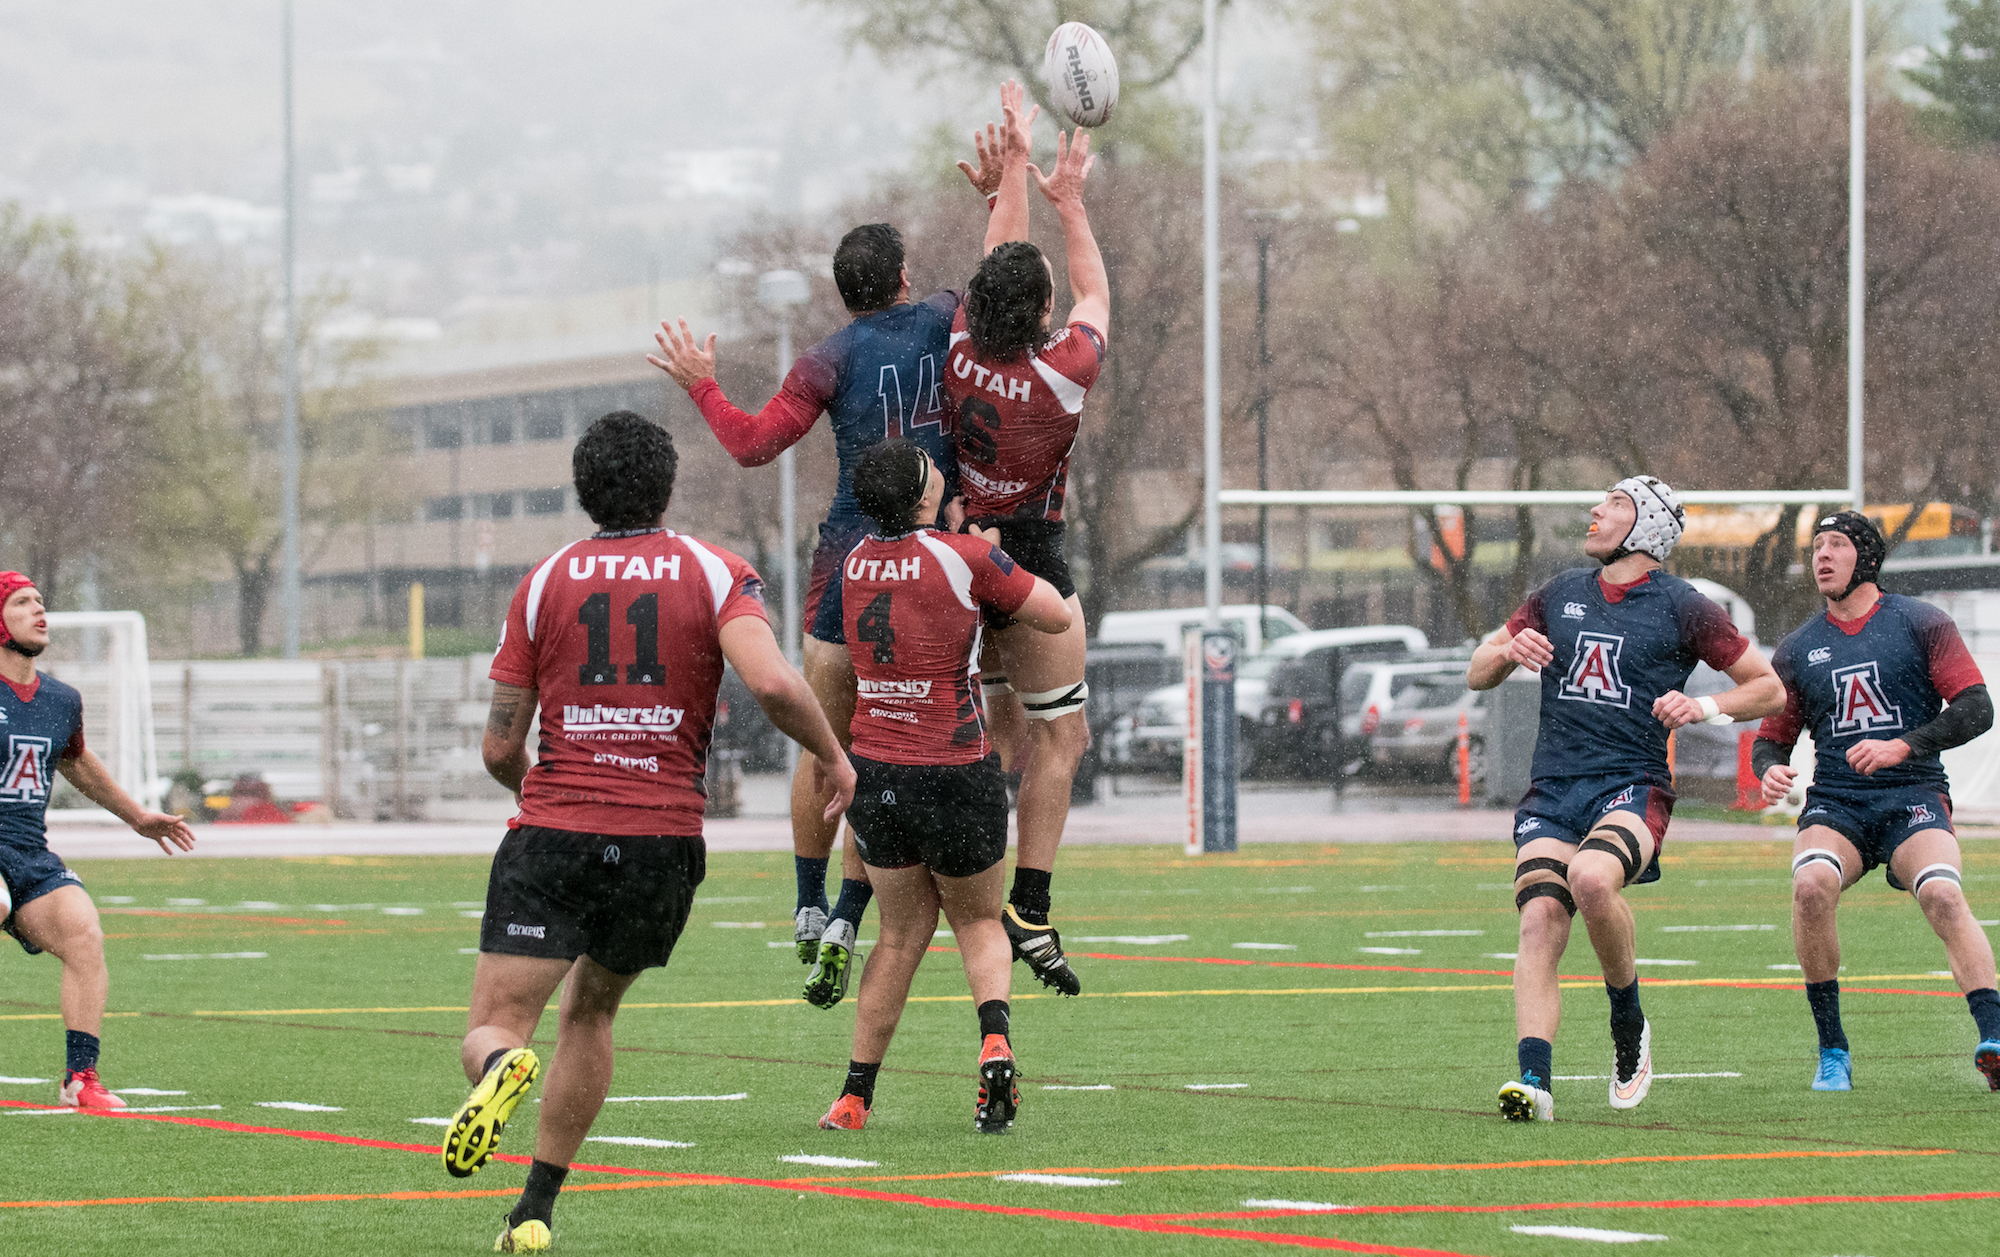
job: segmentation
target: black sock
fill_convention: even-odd
[[[843,878],[838,900],[831,913],[832,918],[846,921],[857,929],[872,898],[872,887],[867,881]]]
[[[1847,1050],[1849,1046],[1842,1023],[1839,1006],[1839,984],[1837,979],[1805,984],[1805,989],[1816,1027],[1820,1048]]]
[[[1526,1037],[1519,1040],[1517,1047],[1518,1062],[1522,1081],[1546,1091],[1552,1091],[1552,1043],[1542,1038]]]
[[[795,875],[797,883],[797,908],[817,907],[824,911],[828,904],[825,887],[829,859],[795,856]]]
[[[1607,980],[1606,988],[1611,1004],[1610,1020],[1614,1041],[1635,1042],[1643,1030],[1644,1016],[1640,1001],[1638,980],[1636,976],[1630,985],[1622,989],[1611,986]]]
[[[842,1095],[855,1095],[862,1099],[865,1107],[871,1108],[877,1076],[881,1067],[880,1062],[868,1063],[850,1060]]]
[[[2000,991],[1993,988],[1984,988],[1966,993],[1966,999],[1983,1041],[2000,1040]]]
[[[488,1054],[481,1067],[481,1074],[482,1078],[493,1069],[497,1062],[513,1049],[499,1048]]]
[[[1009,1002],[1002,1000],[991,1000],[978,1005],[977,1012],[982,1040],[985,1036],[997,1034],[1005,1038],[1009,1036],[1010,1014]]]
[[[546,1225],[550,1223],[555,1200],[569,1171],[568,1166],[558,1166],[537,1159],[532,1162],[521,1198],[508,1217],[509,1227],[518,1226],[530,1220],[538,1220]]]
[[[75,1030],[66,1030],[66,1060],[68,1073],[76,1073],[96,1066],[100,1051],[100,1040],[98,1036]]]
[[[1031,924],[1046,925],[1051,904],[1051,872],[1017,865],[1009,899],[1019,915]]]

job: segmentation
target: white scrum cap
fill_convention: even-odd
[[[1664,563],[1677,543],[1684,528],[1685,513],[1677,495],[1669,485],[1654,477],[1642,475],[1625,478],[1613,486],[1609,492],[1625,494],[1634,504],[1636,517],[1630,532],[1611,557],[1615,559],[1625,552],[1645,553]]]

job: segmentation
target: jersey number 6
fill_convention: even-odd
[[[607,592],[599,592],[588,596],[578,611],[578,622],[587,630],[587,660],[579,669],[579,680],[582,685],[609,685],[618,683],[618,669],[611,659],[611,599]],[[626,667],[624,679],[626,684],[664,686],[666,682],[658,651],[658,595],[654,591],[637,596],[629,605],[624,620],[636,629],[635,661]]]

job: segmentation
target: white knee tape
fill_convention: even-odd
[[[1832,867],[1838,879],[1844,883],[1844,863],[1838,854],[1830,850],[1814,848],[1803,851],[1795,856],[1792,865],[1794,878],[1808,865],[1814,862],[1824,862]]]
[[[1089,694],[1087,683],[1079,682],[1072,686],[1036,693],[1020,693],[1020,700],[1029,719],[1044,720],[1053,720],[1070,713],[1082,710]]]
[[[1955,885],[1962,885],[1960,873],[1951,864],[1939,862],[1926,866],[1918,872],[1911,884],[1911,894],[1916,897],[1927,882],[1934,880],[1948,881]]]
[[[1013,692],[1013,687],[1007,678],[1003,675],[996,675],[989,678],[982,676],[981,683],[983,693],[991,695],[999,695]]]
[[[4,880],[0,880],[0,923],[4,923],[11,914],[12,903],[11,898]]]

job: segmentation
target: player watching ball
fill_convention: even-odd
[[[102,1085],[97,1068],[109,980],[98,913],[77,875],[47,847],[46,815],[54,771],[59,771],[77,790],[168,853],[191,850],[196,839],[183,818],[145,808],[123,790],[84,741],[82,697],[76,689],[36,670],[35,661],[50,644],[49,625],[41,594],[30,579],[17,571],[0,572],[0,676],[6,683],[0,694],[0,731],[5,737],[6,760],[0,783],[0,924],[31,956],[46,951],[61,961],[60,1009],[66,1032],[66,1063],[57,1103],[89,1109],[123,1109],[127,1103]]]
[[[1923,601],[1881,591],[1877,582],[1887,545],[1871,519],[1856,511],[1840,511],[1818,520],[1812,538],[1812,577],[1826,607],[1781,641],[1773,661],[1786,690],[1786,707],[1763,723],[1752,753],[1767,804],[1783,800],[1796,781],[1790,754],[1801,732],[1810,731],[1815,751],[1814,778],[1806,793],[1792,862],[1794,939],[1821,1050],[1812,1090],[1847,1091],[1852,1088],[1852,1061],[1839,1010],[1837,909],[1841,894],[1880,864],[1890,887],[1909,891],[1941,941],[1980,1035],[1973,1062],[1993,1090],[2000,1090],[2000,998],[1991,943],[1969,908],[1961,887],[1962,860],[1952,825],[1948,782],[1939,752],[1965,744],[1993,726],[1993,704],[1981,674],[1947,613]]]
[[[1001,548],[1063,595],[1072,612],[1068,630],[1052,636],[993,612],[987,618],[992,637],[981,666],[984,695],[1004,766],[1020,773],[1017,865],[1004,921],[1014,952],[1044,984],[1072,996],[1081,988],[1049,920],[1053,866],[1066,823],[1074,774],[1091,741],[1085,707],[1085,623],[1064,552],[1063,503],[1069,466],[1087,393],[1102,369],[1109,327],[1111,286],[1080,195],[1094,161],[1086,133],[1059,134],[1056,164],[1048,176],[1027,161],[1027,150],[1010,146],[1004,155],[982,260],[952,326],[946,385],[954,412],[967,525],[997,531]],[[1027,177],[1031,174],[1062,224],[1072,301],[1064,327],[1052,332],[1053,276],[1047,259],[1028,237]]]
[[[542,1071],[538,1056],[527,1045],[556,987],[562,985],[556,1051],[549,1067],[532,1167],[495,1247],[499,1252],[546,1249],[555,1196],[607,1093],[613,1070],[612,1024],[624,993],[645,969],[667,964],[705,871],[703,774],[725,659],[778,727],[812,754],[828,821],[851,800],[854,773],[811,691],[781,653],[764,613],[761,578],[738,556],[663,527],[677,460],[668,432],[637,414],[620,410],[593,422],[572,452],[578,502],[602,531],[564,547],[533,568],[514,595],[491,672],[495,687],[482,753],[488,769],[521,803],[492,863],[461,1064],[475,1088],[454,1117],[441,1150],[446,1169],[459,1178],[477,1172],[494,1153],[502,1129]],[[539,708],[539,752],[531,766],[525,740]]]
[[[1609,1097],[1613,1109],[1633,1109],[1646,1097],[1652,1078],[1650,1026],[1642,1010],[1634,958],[1635,925],[1623,888],[1659,879],[1658,855],[1675,799],[1668,761],[1668,735],[1685,724],[1757,719],[1783,707],[1783,689],[1765,658],[1735,629],[1724,611],[1685,581],[1659,570],[1683,531],[1683,510],[1670,487],[1649,475],[1621,479],[1593,509],[1583,551],[1602,567],[1571,569],[1551,579],[1474,652],[1466,681],[1474,691],[1498,686],[1519,665],[1541,672],[1540,724],[1528,790],[1514,816],[1520,933],[1514,979],[1520,1076],[1499,1090],[1500,1112],[1511,1121],[1554,1120],[1552,1046],[1560,1015],[1558,968],[1575,914],[1581,913],[1606,981],[1614,1052]],[[1697,661],[1727,674],[1736,688],[1698,700],[1680,692]]]
[[[849,820],[881,908],[879,935],[861,983],[845,1089],[819,1124],[826,1129],[860,1130],[872,1109],[876,1078],[917,970],[935,935],[940,908],[952,926],[982,1033],[975,1121],[978,1131],[1002,1132],[1012,1123],[1018,1100],[1009,1030],[1010,945],[1001,921],[1001,891],[1008,830],[1005,780],[990,750],[974,688],[983,608],[1007,615],[1029,630],[1053,635],[1068,630],[1073,612],[1051,585],[1018,566],[997,546],[997,533],[957,534],[932,530],[945,487],[943,476],[927,453],[911,441],[883,441],[861,457],[853,481],[856,498],[876,529],[845,558],[844,632],[859,684],[851,750],[857,779]]]

